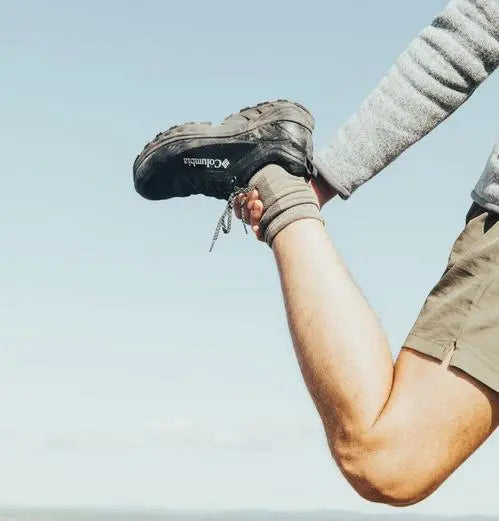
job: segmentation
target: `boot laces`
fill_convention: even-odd
[[[229,197],[225,209],[216,226],[209,252],[211,253],[218,238],[221,230],[225,234],[230,233],[232,225],[232,214],[237,196],[241,194],[247,194],[253,190],[249,187],[241,188],[235,186]],[[248,234],[247,228],[243,218],[242,220],[243,228],[246,234]],[[240,204],[241,212],[246,201],[243,199]]]

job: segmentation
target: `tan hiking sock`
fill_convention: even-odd
[[[317,198],[310,185],[304,178],[292,175],[278,165],[272,164],[266,166],[254,175],[249,182],[249,187],[258,189],[259,197],[263,204],[264,210],[260,223],[260,227],[264,234],[264,238],[270,248],[276,235],[292,222],[307,218],[315,219],[324,222],[320,214]]]

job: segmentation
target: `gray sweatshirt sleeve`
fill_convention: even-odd
[[[339,131],[332,142],[320,150],[313,161],[320,175],[346,199],[352,192],[379,172],[409,147],[441,123],[469,98],[474,91],[499,65],[499,0],[452,0],[446,9],[411,43],[376,89],[369,95],[360,108]]]

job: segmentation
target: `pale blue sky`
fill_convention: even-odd
[[[154,505],[175,508],[326,508],[380,511],[359,499],[342,480],[330,460],[316,415],[301,380],[286,328],[276,272],[269,249],[243,234],[239,225],[229,237],[221,237],[213,254],[206,253],[224,203],[201,197],[158,203],[147,202],[133,192],[131,163],[146,141],[159,131],[187,120],[221,120],[229,113],[256,102],[283,97],[305,103],[317,117],[316,146],[323,145],[375,85],[413,36],[445,5],[445,0],[360,2],[310,0],[304,4],[256,0],[252,2],[22,2],[0,1],[0,103],[2,175],[0,235],[2,239],[0,318],[0,504]],[[387,328],[396,354],[426,295],[443,270],[449,248],[463,224],[471,190],[499,133],[497,117],[498,76],[481,88],[467,106],[347,202],[336,201],[324,210],[329,229],[352,271]],[[496,497],[498,442],[493,438],[429,501],[413,510],[499,513]]]

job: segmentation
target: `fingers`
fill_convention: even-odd
[[[258,240],[263,241],[263,235],[260,230],[259,225],[263,212],[263,205],[262,201],[258,199],[259,195],[257,190],[254,190],[247,194],[241,194],[236,197],[234,204],[234,210],[235,216],[239,219],[243,219],[245,223],[250,225]]]
[[[263,204],[259,199],[253,201],[250,212],[250,222],[252,229],[256,236],[259,240],[263,240],[263,235],[260,230],[259,224],[263,213]]]
[[[259,225],[261,218],[263,214],[263,203],[259,200],[254,200],[256,201],[252,201],[251,207],[249,208],[250,212],[250,223],[252,227],[252,228]]]
[[[247,224],[251,224],[251,215],[252,209],[254,205],[258,200],[258,192],[256,189],[254,190],[248,194],[248,196],[246,200],[246,205],[245,212],[244,214],[246,218],[245,221]]]
[[[235,216],[239,219],[243,219],[246,224],[250,224],[250,213],[253,202],[258,199],[258,191],[254,190],[247,194],[239,194],[236,198],[234,204],[234,210]]]

